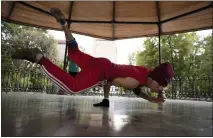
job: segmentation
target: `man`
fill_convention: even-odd
[[[107,59],[103,58],[95,58],[82,52],[78,49],[78,45],[73,36],[68,28],[66,20],[64,16],[59,9],[51,8],[50,11],[51,13],[61,25],[61,26],[64,31],[68,47],[68,57],[82,69],[75,78],[70,75],[54,64],[48,59],[42,53],[38,48],[17,50],[12,56],[12,58],[17,59],[24,59],[41,65],[41,70],[56,84],[67,94],[75,93],[79,93],[86,90],[101,84],[104,86],[105,91],[109,91],[111,85],[128,89],[132,89],[134,93],[138,96],[143,98],[151,102],[160,101],[165,101],[161,98],[153,98],[147,95],[141,91],[140,87],[143,86],[150,88],[150,90],[156,92],[161,93],[171,80],[174,75],[171,64],[167,63],[164,63],[158,66],[153,70],[142,66],[122,65],[115,64]],[[100,106],[105,106],[104,104],[100,104]]]

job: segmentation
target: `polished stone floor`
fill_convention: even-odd
[[[212,136],[212,103],[210,102],[189,101],[179,100],[168,100],[162,106],[154,103],[150,103],[144,100],[137,98],[110,97],[110,108],[95,108],[91,104],[101,101],[102,97],[87,96],[63,96],[34,93],[7,93],[9,94],[2,93],[1,104],[1,135],[4,136]]]

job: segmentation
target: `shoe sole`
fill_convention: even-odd
[[[109,104],[108,106],[98,105],[92,105],[95,107],[109,107]]]
[[[36,55],[37,54],[41,54],[41,51],[37,49],[21,49],[23,50],[18,50],[12,54],[14,55],[10,56],[14,59],[23,60],[27,60],[33,63],[37,63],[36,60],[35,54]],[[35,52],[34,53],[34,54],[31,53]]]
[[[50,13],[55,17],[57,21],[64,20],[65,20],[65,17],[59,9],[53,9],[55,8],[51,9],[50,8]]]
[[[110,106],[93,106],[96,107],[103,107],[108,108]]]

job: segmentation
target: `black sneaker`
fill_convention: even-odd
[[[56,19],[58,23],[59,22],[61,25],[65,25],[66,23],[66,18],[65,17],[60,10],[61,9],[56,8],[52,8],[51,7],[50,12]]]
[[[20,49],[15,51],[11,57],[14,59],[18,59],[27,60],[33,63],[38,63],[38,62],[41,58],[43,55],[41,51],[42,50],[40,50],[37,48],[30,48],[32,49],[28,48],[24,48],[26,49]],[[39,59],[39,56],[36,55],[41,54],[40,57]]]
[[[103,99],[102,102],[95,104],[92,105],[95,107],[109,107],[109,100],[107,99]]]

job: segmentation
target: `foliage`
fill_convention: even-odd
[[[136,54],[134,52],[128,55],[129,66],[130,65],[135,65],[135,61],[136,63],[135,58],[136,60],[135,56]]]
[[[3,77],[2,85],[8,85],[11,87],[15,85],[22,86],[27,84],[25,83],[31,84],[32,82],[33,87],[44,87],[41,85],[50,85],[46,83],[44,83],[41,79],[42,77],[35,78],[34,73],[40,74],[39,76],[41,75],[40,71],[38,70],[38,66],[27,61],[16,60],[12,60],[11,58],[11,54],[17,49],[28,48],[34,48],[36,47],[42,50],[42,52],[49,58],[53,60],[57,53],[56,46],[57,46],[56,41],[52,36],[48,35],[47,30],[31,27],[18,25],[9,23],[2,21],[1,28],[2,32],[1,33],[1,47],[2,53],[1,51],[2,63],[1,61],[2,68],[1,72]],[[25,72],[21,74],[30,74],[28,81],[24,81],[26,77],[22,75],[20,75],[20,72],[24,72],[23,71]],[[12,80],[7,81],[11,75],[12,79]],[[15,73],[14,70],[19,70]],[[5,75],[9,73],[9,76]]]
[[[169,62],[173,64],[173,68],[175,73],[175,81],[172,86],[173,91],[182,93],[199,91],[206,92],[213,92],[212,81],[212,69],[213,63],[212,59],[213,55],[212,51],[212,35],[206,37],[202,40],[200,40],[197,34],[193,32],[194,33],[189,33],[170,35],[162,36],[161,41],[162,62]],[[158,37],[147,38],[144,43],[145,49],[144,51],[137,51],[135,55],[136,59],[136,65],[141,65],[146,66],[152,68],[156,67],[159,63],[158,58],[159,58],[158,51]],[[206,81],[209,83],[202,83]]]
[[[202,40],[199,40],[198,34],[194,33],[185,33],[183,34],[178,34],[172,35],[162,36],[161,40],[161,44],[162,62],[169,62],[173,64],[175,75],[179,77],[190,76],[197,76],[197,74],[202,75],[210,75],[212,72],[212,46],[211,48],[212,42],[212,36],[208,36]],[[159,55],[158,54],[158,38],[154,37],[150,38],[149,38],[144,42],[145,50],[143,51],[138,51],[136,54],[136,65],[143,65],[152,68],[156,67],[159,63],[158,62]]]

